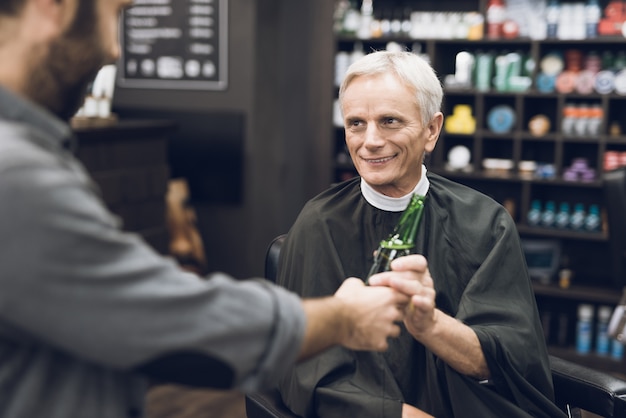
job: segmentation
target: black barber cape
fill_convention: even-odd
[[[502,206],[483,194],[428,172],[430,185],[416,250],[427,258],[437,294],[436,301],[437,308],[470,326],[478,336],[492,375],[491,384],[486,385],[457,372],[427,350],[403,328],[400,338],[390,340],[390,348],[386,353],[356,352],[337,347],[296,366],[278,385],[285,403],[295,412],[306,417],[401,417],[401,403],[411,404],[437,417],[561,417],[565,416],[552,402],[553,392],[549,361],[532,289],[514,222]],[[346,277],[366,277],[379,241],[391,232],[401,214],[376,209],[362,197],[359,177],[334,186],[307,203],[289,233],[281,254],[279,283],[305,297],[333,294]]]

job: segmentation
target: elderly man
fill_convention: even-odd
[[[384,354],[336,348],[297,366],[279,385],[285,404],[304,417],[468,417],[553,417],[563,415],[553,403],[553,392],[548,357],[532,289],[515,224],[503,207],[486,196],[427,171],[423,163],[424,153],[433,151],[443,123],[441,85],[433,70],[425,61],[412,53],[379,51],[365,56],[350,66],[339,92],[348,151],[360,176],[331,187],[307,203],[289,233],[281,257],[279,283],[307,297],[333,294],[345,275],[366,276],[379,241],[389,235],[413,193],[426,196],[422,222],[416,238],[416,252],[421,254],[422,278],[403,289],[384,276],[373,277],[370,283],[395,286],[412,297],[401,335]]]

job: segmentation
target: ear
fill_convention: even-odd
[[[433,117],[427,126],[428,134],[425,146],[425,150],[428,152],[432,152],[434,149],[440,134],[442,127],[444,118],[442,112],[437,112]]]

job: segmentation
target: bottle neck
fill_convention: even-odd
[[[425,196],[413,194],[408,206],[402,214],[394,230],[388,239],[382,242],[383,246],[406,249],[414,246],[415,239],[422,216],[424,207]]]

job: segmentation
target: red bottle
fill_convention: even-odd
[[[493,39],[498,39],[502,37],[503,31],[503,24],[506,18],[506,9],[504,5],[502,0],[490,0],[486,11],[487,33],[487,37]]]

